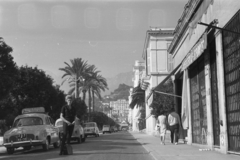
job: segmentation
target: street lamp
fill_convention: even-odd
[[[69,82],[74,82],[75,84],[75,98],[78,98],[79,94],[78,89],[78,84],[80,80],[83,82],[86,80],[81,76],[78,77],[78,79],[76,75],[74,78],[70,77],[67,79]]]

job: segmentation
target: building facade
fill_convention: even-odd
[[[165,78],[167,77],[172,70],[172,55],[169,54],[167,50],[170,45],[173,38],[173,29],[169,28],[163,29],[165,28],[152,28],[146,32],[145,45],[144,43],[143,55],[142,55],[145,62],[146,71],[144,77],[142,78],[142,82],[146,82],[149,84],[147,88],[145,88],[146,116],[146,132],[149,134],[154,134],[154,129],[156,124],[156,120],[152,114],[151,116],[151,108],[149,107],[152,102],[152,98],[149,98],[151,94],[151,90],[155,87]]]
[[[119,122],[126,121],[128,121],[129,107],[129,102],[127,100],[123,99],[120,99],[116,101],[110,101],[110,107],[112,111],[111,110],[112,114],[113,115],[117,115],[118,117]]]
[[[174,65],[175,69],[172,78],[174,80],[175,94],[179,95],[183,98],[175,98],[175,108],[181,116],[182,122],[187,135],[188,144],[199,145],[203,147],[210,148],[225,153],[233,153],[240,154],[240,77],[240,67],[239,63],[240,55],[240,3],[235,0],[189,0],[185,7],[184,11],[178,22],[175,32],[173,40],[168,50],[173,55]]]

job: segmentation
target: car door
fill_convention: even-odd
[[[58,140],[58,129],[59,128],[55,127],[53,119],[50,117],[46,117],[46,121],[48,125],[48,128],[49,134],[51,137],[51,141],[53,142],[57,142]]]

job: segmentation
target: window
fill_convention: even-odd
[[[42,125],[43,123],[42,119],[38,117],[25,117],[27,118],[22,118],[18,119],[14,122],[13,127],[27,126]]]

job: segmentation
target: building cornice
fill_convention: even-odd
[[[148,30],[146,31],[146,35],[144,45],[142,56],[142,57],[145,61],[145,56],[147,49],[150,38],[149,37],[154,35],[161,36],[161,35],[163,36],[170,35],[168,36],[173,36],[174,32],[174,29],[170,28],[172,29],[163,29],[159,28],[159,30]],[[165,38],[168,40],[168,37]]]
[[[187,31],[189,24],[197,10],[201,4],[204,0],[189,0],[187,4],[185,5],[184,10],[182,14],[182,15],[178,21],[178,23],[175,29],[174,34],[173,40],[168,49],[168,51],[170,54],[174,52],[176,48],[176,47],[181,41],[184,36],[184,33]]]

